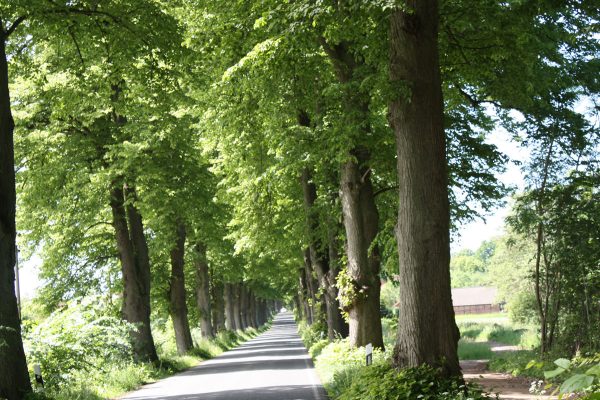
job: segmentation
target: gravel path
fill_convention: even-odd
[[[487,360],[470,360],[466,361],[461,361],[461,366],[465,380],[479,384],[487,390],[500,395],[500,399],[513,400],[544,400],[557,399],[557,396],[548,396],[536,395],[529,393],[530,380],[520,377],[515,377],[509,374],[492,372],[487,370]]]

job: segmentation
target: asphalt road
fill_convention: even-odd
[[[165,399],[173,400],[326,400],[327,396],[319,380],[307,351],[297,333],[297,328],[291,313],[282,313],[276,316],[272,328],[264,333],[236,348],[186,371],[144,387],[128,394],[120,399],[135,400]]]

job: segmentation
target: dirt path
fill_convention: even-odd
[[[467,361],[461,361],[461,365],[465,380],[477,383],[489,391],[500,395],[500,399],[513,400],[542,400],[557,399],[557,396],[548,396],[536,395],[529,393],[530,380],[522,377],[515,377],[509,374],[492,372],[487,370],[487,361],[483,360],[469,360]]]

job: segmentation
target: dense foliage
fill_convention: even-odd
[[[0,0],[0,298],[0,396],[19,400],[30,390],[23,340],[30,360],[44,365],[50,386],[65,387],[77,371],[92,371],[97,363],[160,362],[159,355],[199,351],[198,330],[204,339],[261,326],[284,301],[309,325],[304,335],[316,354],[327,355],[328,343],[346,336],[349,352],[368,343],[387,349],[398,372],[382,364],[356,377],[400,383],[368,388],[384,397],[421,395],[437,373],[446,376],[435,392],[468,393],[449,377],[459,375],[458,332],[452,311],[450,287],[496,284],[515,321],[539,324],[542,353],[556,349],[571,355],[600,347],[600,215],[598,149],[598,31],[600,12],[593,1],[339,1],[72,0]],[[450,259],[450,231],[499,205],[509,190],[498,178],[509,160],[489,139],[500,126],[532,155],[522,166],[527,176],[525,191],[516,195],[507,236],[487,242],[476,252],[462,251]],[[39,300],[45,312],[21,334],[13,282],[16,241],[25,257],[41,257]],[[394,320],[381,320],[381,296]],[[352,385],[345,396],[358,395],[359,388]],[[87,304],[95,297],[105,310]],[[381,277],[388,280],[382,296]]]

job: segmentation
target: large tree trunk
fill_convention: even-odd
[[[225,315],[224,292],[224,284],[221,282],[213,280],[211,286],[212,310],[212,323],[215,334],[225,329]]]
[[[232,285],[233,293],[233,315],[235,323],[235,330],[244,330],[245,328],[242,321],[241,298],[241,294],[242,284],[238,283]]]
[[[196,296],[197,304],[200,320],[200,327],[203,337],[213,338],[214,335],[211,318],[210,289],[210,284],[209,269],[206,252],[206,247],[203,243],[199,242],[195,245],[196,258],[195,256],[196,272]]]
[[[350,293],[349,303],[343,305],[349,316],[349,338],[351,346],[363,346],[371,342],[376,347],[383,348],[382,328],[380,318],[380,281],[379,277],[380,261],[377,245],[371,245],[378,231],[378,213],[375,202],[368,164],[369,158],[368,150],[356,144],[360,136],[365,137],[370,134],[369,117],[369,95],[356,90],[355,84],[361,77],[356,75],[357,70],[364,65],[357,61],[350,49],[351,44],[344,42],[333,45],[321,37],[321,44],[332,62],[337,78],[344,88],[344,100],[343,104],[348,122],[355,130],[350,140],[355,140],[354,148],[350,151],[349,158],[342,166],[340,177],[340,195],[347,242],[348,274],[355,288],[343,288]]]
[[[372,243],[378,231],[378,214],[375,204],[369,169],[364,165],[368,158],[368,152],[364,149],[355,149],[353,156],[357,159],[348,161],[342,166],[341,177],[341,199],[344,223],[347,241],[348,273],[354,286],[349,303],[344,305],[348,308],[349,322],[349,337],[351,346],[364,346],[369,343],[376,347],[383,348],[383,343],[380,310],[380,280],[379,276],[380,258],[378,247]]]
[[[299,294],[300,303],[302,306],[302,312],[304,316],[306,322],[310,325],[313,323],[312,314],[309,302],[310,295],[309,294],[306,279],[306,270],[304,267],[299,270],[299,291],[298,296]]]
[[[317,322],[322,316],[320,308],[321,304],[317,301],[318,283],[316,277],[314,276],[312,263],[311,261],[310,252],[309,248],[305,248],[303,256],[304,256],[304,265],[305,273],[304,271],[305,282],[307,293],[307,301],[310,314],[310,323],[312,324]]]
[[[240,302],[239,300],[240,306],[240,317],[243,331],[244,330],[251,326],[248,321],[248,300],[247,289],[243,283],[240,286],[239,296]]]
[[[310,239],[309,250],[311,263],[316,273],[325,303],[328,338],[333,341],[337,336],[345,336],[347,330],[345,324],[337,297],[337,288],[336,283],[337,271],[330,267],[329,248],[319,236],[322,231],[319,226],[319,217],[316,212],[314,206],[317,199],[316,185],[312,182],[310,171],[306,168],[302,171],[301,180],[303,189],[305,210]]]
[[[234,317],[235,313],[234,307],[235,299],[235,290],[232,284],[228,283],[225,283],[224,288],[225,315],[225,325],[227,330],[233,331],[237,330],[236,322]]]
[[[111,197],[110,201],[113,217],[117,246],[121,263],[123,282],[123,298],[122,313],[125,320],[136,325],[137,329],[132,332],[135,357],[141,361],[149,361],[153,362],[158,360],[150,326],[150,267],[147,244],[143,231],[142,218],[134,204],[135,194],[134,189],[125,187],[120,182],[115,181],[111,189]],[[128,198],[128,205],[125,209],[125,197],[126,193]]]
[[[21,335],[20,321],[15,292],[15,277],[14,270],[16,259],[16,226],[15,222],[16,204],[15,172],[14,157],[14,144],[13,140],[14,124],[11,108],[9,89],[8,66],[5,47],[6,36],[4,32],[0,32],[0,300],[0,398],[11,400],[21,399],[32,390],[27,368]],[[4,21],[0,20],[0,31],[4,26]]]
[[[448,178],[443,121],[443,104],[437,45],[438,9],[437,0],[409,0],[404,8],[395,12],[391,17],[390,42],[390,78],[392,85],[406,85],[409,92],[397,91],[398,97],[389,104],[389,120],[396,136],[399,189],[399,206],[396,236],[398,244],[400,292],[398,334],[393,356],[395,365],[401,367],[413,367],[425,363],[441,367],[444,375],[460,375],[457,353],[458,331],[455,322],[451,296],[450,271]]]
[[[186,301],[186,295],[184,271],[184,249],[186,237],[185,227],[181,222],[177,226],[177,238],[176,243],[170,253],[171,262],[170,295],[170,312],[174,327],[177,350],[179,354],[185,354],[193,347],[193,343],[190,330],[188,318],[188,311]]]
[[[257,315],[256,302],[256,300],[252,290],[248,290],[248,307],[249,305],[248,319],[249,325],[254,328],[258,327],[256,315]]]
[[[338,235],[341,229],[341,227],[338,221],[331,218],[328,223],[327,229],[328,233],[329,271],[326,278],[329,282],[328,287],[329,292],[328,296],[334,300],[337,311],[333,313],[334,317],[332,323],[334,327],[334,331],[339,335],[344,338],[348,337],[349,333],[349,325],[346,321],[341,312],[341,305],[338,298],[338,293],[337,280],[341,270],[340,247],[338,244]]]

